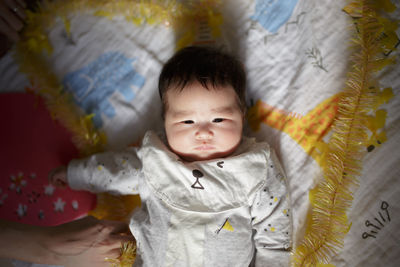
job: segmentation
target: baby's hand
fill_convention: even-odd
[[[50,183],[55,186],[64,188],[65,187],[68,185],[67,176],[67,168],[64,166],[59,166],[51,171],[49,174],[48,178]]]

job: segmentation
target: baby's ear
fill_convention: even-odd
[[[247,116],[247,109],[244,109],[242,112],[242,116],[243,126],[245,124]]]

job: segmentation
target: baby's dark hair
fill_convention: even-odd
[[[243,64],[233,56],[224,52],[219,49],[210,47],[202,47],[190,46],[179,51],[167,61],[162,70],[159,79],[159,92],[163,105],[163,118],[168,105],[165,95],[167,91],[172,88],[180,90],[183,90],[186,85],[196,81],[200,83],[204,87],[208,89],[210,85],[215,88],[219,86],[226,86],[230,85],[236,91],[239,106],[244,115],[246,111],[245,93],[246,85],[246,75],[244,69]]]

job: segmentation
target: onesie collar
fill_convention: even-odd
[[[165,143],[154,132],[148,131],[143,139],[142,146],[138,152],[143,164],[143,169],[146,181],[154,193],[160,198],[173,207],[189,211],[210,212],[216,212],[235,208],[249,204],[250,196],[263,186],[266,179],[269,154],[269,147],[267,143],[256,143],[254,138],[243,138],[241,143],[234,153],[228,157],[204,161],[184,162],[177,155],[170,151]]]

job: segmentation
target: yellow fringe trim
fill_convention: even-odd
[[[52,28],[58,17],[63,21],[67,35],[69,35],[71,30],[70,22],[68,18],[70,14],[75,14],[101,16],[106,17],[111,19],[118,16],[122,16],[128,21],[133,23],[138,26],[143,24],[172,26],[177,36],[177,49],[179,49],[193,43],[198,32],[198,24],[199,20],[207,20],[213,37],[216,38],[221,34],[220,27],[223,21],[222,16],[217,10],[222,0],[210,0],[186,1],[183,5],[180,1],[172,0],[85,0],[55,1],[44,0],[40,3],[38,12],[27,11],[27,27],[25,27],[23,34],[25,47],[30,52],[40,53],[44,50],[51,54],[52,48],[47,36],[46,31]]]
[[[320,183],[310,192],[311,209],[308,218],[308,222],[305,236],[296,249],[293,258],[293,266],[317,266],[322,263],[329,263],[330,259],[343,247],[343,239],[351,227],[346,214],[352,203],[353,197],[352,191],[358,184],[357,178],[361,174],[363,158],[366,152],[365,146],[369,140],[368,123],[371,113],[376,113],[381,97],[385,92],[379,88],[378,82],[374,74],[389,64],[394,63],[394,59],[383,55],[394,49],[398,40],[395,30],[397,29],[397,22],[392,22],[383,17],[379,13],[382,9],[387,12],[394,11],[395,7],[389,0],[356,0],[347,5],[344,9],[353,19],[356,29],[353,39],[352,38],[354,53],[351,59],[352,66],[347,78],[346,86],[339,102],[339,109],[332,130],[333,134],[328,144],[328,154],[323,176]]]
[[[120,249],[120,255],[121,256],[116,259],[112,259],[106,258],[106,262],[110,262],[111,266],[112,267],[131,267],[135,259],[136,255],[136,244],[133,242],[127,242],[122,245]]]
[[[59,16],[63,19],[67,32],[69,31],[69,23],[66,18],[67,14],[62,7],[63,3],[57,1],[53,2],[43,1],[40,6],[38,12],[33,13],[27,10],[27,24],[21,35],[21,39],[16,45],[16,52],[14,56],[19,65],[21,71],[26,73],[31,82],[33,91],[42,96],[52,117],[57,120],[73,134],[72,140],[74,144],[83,155],[89,155],[101,151],[106,143],[106,136],[95,128],[92,122],[92,114],[87,115],[74,104],[72,96],[63,90],[61,83],[45,60],[44,53],[50,54],[52,51],[52,47],[47,38],[47,31],[54,23],[57,16],[52,13],[53,9],[59,12]]]
[[[140,207],[141,203],[141,198],[137,195],[131,195],[117,196],[105,193],[97,194],[97,203],[96,208],[88,213],[90,215],[100,219],[119,221],[124,221],[129,223],[129,216],[135,207]]]

